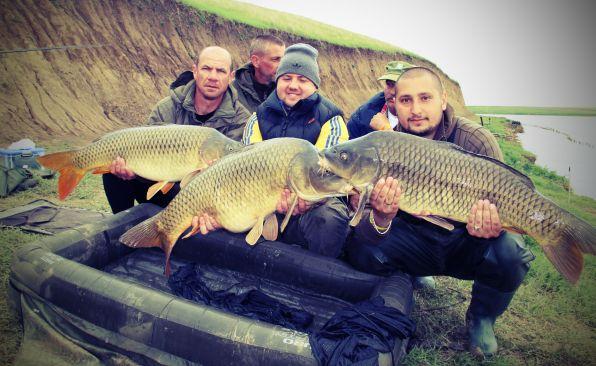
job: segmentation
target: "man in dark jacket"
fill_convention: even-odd
[[[259,106],[246,125],[243,138],[245,144],[257,143],[269,139],[281,137],[291,137],[305,139],[320,148],[331,146],[348,139],[347,129],[343,120],[340,109],[329,100],[317,93],[320,82],[319,69],[317,61],[318,51],[308,44],[295,44],[287,48],[276,74],[276,91],[270,95],[264,103]],[[318,254],[333,257],[340,256],[349,231],[347,206],[339,199],[331,198],[319,205],[311,205],[300,199],[284,232],[280,237],[281,241],[300,245]],[[219,224],[206,214],[201,217],[193,219],[193,226],[198,226],[203,234],[218,228]],[[277,208],[280,220],[290,207],[290,192],[287,188],[282,193]]]
[[[535,257],[525,247],[520,235],[503,232],[496,206],[487,200],[480,200],[471,207],[467,224],[453,223],[455,228],[450,231],[398,210],[400,192],[399,183],[391,177],[380,179],[374,189],[370,201],[372,209],[355,229],[354,234],[347,247],[349,261],[358,269],[379,274],[388,274],[398,269],[416,276],[435,275],[445,275],[474,281],[471,302],[466,315],[467,330],[470,340],[469,348],[475,355],[490,356],[498,350],[493,328],[496,318],[506,310],[515,292],[523,280],[529,268],[529,262]],[[471,152],[488,156],[503,161],[503,156],[494,136],[482,126],[455,115],[446,101],[446,95],[439,78],[434,72],[425,68],[414,68],[404,72],[398,80],[396,88],[396,108],[400,123],[397,130],[430,139],[454,143]]]
[[[233,139],[240,141],[245,123],[249,116],[248,111],[242,106],[234,89],[229,87],[231,76],[231,57],[228,51],[220,47],[213,46],[203,49],[199,55],[197,61],[192,67],[192,72],[188,71],[180,75],[171,87],[169,96],[161,100],[153,109],[148,119],[149,125],[168,123],[212,127]],[[140,203],[147,202],[146,198],[147,190],[155,183],[138,177],[126,166],[126,162],[121,158],[117,158],[110,166],[110,174],[103,174],[104,190],[111,208],[114,213],[133,207],[135,200]],[[180,190],[177,183],[167,194],[157,193],[149,202],[165,207]]]
[[[384,82],[384,90],[374,96],[368,101],[357,109],[351,116],[347,126],[350,138],[351,139],[363,136],[375,130],[388,130],[396,128],[398,121],[395,105],[395,83],[400,75],[406,70],[415,66],[403,61],[390,61],[385,67],[385,73],[377,79]]]
[[[275,75],[281,59],[285,50],[285,43],[280,39],[272,35],[260,35],[253,39],[250,46],[250,62],[239,68],[235,73],[235,78],[231,85],[238,91],[239,100],[251,114],[256,110],[257,106],[263,102],[275,88]]]

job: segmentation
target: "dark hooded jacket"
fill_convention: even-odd
[[[384,93],[382,92],[375,95],[364,104],[359,107],[351,116],[347,124],[350,139],[358,138],[374,131],[370,126],[370,123],[373,117],[382,110],[386,103]]]
[[[232,85],[238,93],[238,98],[242,104],[251,114],[256,111],[258,106],[267,99],[271,92],[275,90],[276,85],[273,81],[268,85],[266,90],[265,95],[259,95],[255,88],[255,77],[254,79],[255,71],[254,67],[250,62],[235,71],[235,78]]]
[[[158,102],[151,112],[147,123],[151,125],[169,123],[187,125],[196,125],[214,128],[230,138],[238,141],[241,140],[244,126],[250,115],[244,106],[239,102],[237,93],[233,88],[229,87],[226,91],[219,107],[215,110],[213,115],[203,123],[196,118],[196,112],[194,102],[196,84],[191,71],[186,71],[180,75],[176,81],[174,81],[170,87],[170,95]]]

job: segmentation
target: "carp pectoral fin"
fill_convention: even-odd
[[[357,209],[354,215],[349,224],[349,225],[353,227],[357,225],[360,221],[362,217],[366,203],[369,201],[370,196],[372,192],[373,186],[372,184],[368,184],[364,189],[360,196]]]
[[[174,185],[174,182],[167,182],[161,189],[162,194],[164,194],[164,195],[168,193]]]
[[[293,199],[292,203],[285,216],[280,228],[281,232],[283,232],[289,221],[296,206],[298,202],[298,195],[296,194]]]
[[[262,235],[266,240],[273,241],[277,239],[278,233],[278,223],[277,216],[273,213],[271,214],[265,218]]]
[[[196,224],[193,225],[191,230],[184,236],[183,235],[182,239],[185,239],[193,235],[194,235],[200,231],[200,225],[198,219],[196,223]]]
[[[428,215],[412,215],[414,216],[427,221],[438,226],[450,231],[454,231],[454,225],[443,218],[438,216]]]
[[[202,171],[202,169],[198,169],[189,173],[184,177],[180,183],[180,187],[183,188],[197,175]]]
[[[258,240],[262,234],[263,230],[263,223],[264,219],[263,217],[259,217],[256,222],[252,229],[250,230],[245,239],[248,244],[251,245],[255,245]]]
[[[92,173],[93,174],[105,174],[110,173],[109,165],[105,165],[105,166],[98,167],[93,170]]]
[[[579,248],[575,243],[565,242],[561,242],[554,245],[541,245],[544,252],[553,265],[559,273],[572,284],[576,284],[583,268],[583,256]]]
[[[161,181],[156,183],[149,187],[147,194],[146,199],[149,200],[154,197],[155,194],[161,190],[167,185],[170,183],[166,181]]]

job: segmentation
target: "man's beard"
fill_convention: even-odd
[[[425,128],[422,130],[413,131],[410,127],[404,129],[407,133],[421,137],[425,137],[431,133],[434,133],[434,130],[438,127],[436,126],[430,126]]]

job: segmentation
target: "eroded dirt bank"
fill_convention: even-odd
[[[246,62],[250,38],[264,31],[188,8],[172,0],[136,1],[111,1],[107,0],[77,1],[23,0],[18,1],[0,0],[1,16],[0,45],[0,144],[26,137],[39,141],[70,138],[91,139],[111,130],[142,124],[154,104],[167,94],[168,86],[178,73],[188,68],[198,51],[204,46],[218,44],[231,51],[236,66]],[[323,92],[339,105],[347,115],[381,88],[376,76],[380,75],[386,62],[393,59],[422,63],[400,54],[390,54],[361,49],[350,49],[275,31],[286,43],[307,42],[319,49]],[[464,102],[458,85],[441,73],[449,93],[450,101],[459,112],[464,112]]]

